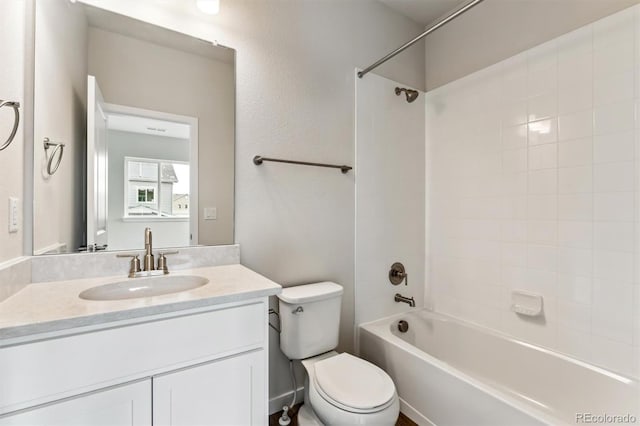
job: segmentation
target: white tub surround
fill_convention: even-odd
[[[426,168],[429,191],[429,262],[427,306],[442,312],[635,378],[640,378],[640,142],[640,6],[636,6],[600,20],[426,94],[427,146],[431,167]],[[533,319],[511,312],[511,292],[517,290],[543,296],[543,316]]]
[[[404,412],[420,423],[443,425],[467,424],[484,425],[575,424],[579,414],[601,414],[640,417],[640,387],[638,381],[585,363],[574,359],[447,316],[423,310],[418,310],[363,325],[360,330],[360,343],[361,355],[387,371],[393,378],[400,396]],[[398,330],[399,320],[407,321],[410,327],[405,334]]]
[[[201,287],[188,291],[147,298],[106,301],[93,301],[80,299],[78,295],[84,290],[97,286],[126,280],[126,274],[108,277],[54,282],[28,285],[17,293],[0,303],[0,347],[14,343],[18,338],[21,342],[33,338],[41,338],[40,334],[54,332],[58,335],[77,332],[78,327],[98,327],[111,326],[110,322],[143,319],[148,316],[233,302],[278,294],[282,290],[279,285],[241,265],[232,265],[189,269],[173,272],[170,276],[189,275],[197,275],[208,279],[209,283]]]
[[[408,103],[404,95],[395,95],[395,87],[406,88],[404,84],[370,73],[361,79],[355,76],[356,98],[356,143],[355,186],[356,197],[355,236],[355,270],[356,292],[358,301],[355,305],[355,325],[409,310],[408,304],[394,302],[394,295],[398,292],[407,297],[414,297],[418,306],[422,306],[424,298],[425,254],[425,104],[423,91],[414,102]],[[389,281],[388,276],[391,265],[396,262],[402,262],[409,276],[408,285],[393,286]]]

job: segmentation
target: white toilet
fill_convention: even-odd
[[[317,283],[285,288],[278,297],[281,322],[280,346],[284,354],[291,360],[301,360],[306,371],[305,386],[305,403],[298,414],[299,425],[394,425],[399,415],[399,402],[393,381],[382,369],[366,361],[345,353],[339,354],[333,350],[338,344],[342,289],[340,285],[330,282]]]

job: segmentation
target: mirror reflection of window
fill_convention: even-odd
[[[172,208],[171,212],[174,217],[189,217],[189,211],[190,169],[189,164],[179,163],[173,163],[172,165],[177,179],[176,183],[172,187],[171,200],[172,198]]]
[[[231,49],[78,1],[58,0],[36,0],[35,4],[34,115],[34,140],[40,142],[48,136],[67,144],[63,166],[53,179],[41,174],[44,151],[40,148],[33,151],[34,212],[33,231],[34,254],[87,250],[91,247],[105,247],[109,250],[141,249],[145,227],[154,227],[154,246],[160,248],[199,245],[232,244],[234,226],[235,52]],[[165,163],[172,167],[176,182],[167,182],[159,174]],[[137,161],[137,170],[127,174],[125,156],[149,161]],[[202,208],[216,209],[216,219],[206,219],[197,212]],[[56,209],[46,208],[52,199],[56,199]],[[198,158],[207,168],[198,169]],[[179,163],[191,161],[190,169]]]
[[[189,212],[190,168],[188,163],[180,162],[169,162],[165,160],[132,158],[125,157],[125,174],[124,179],[127,186],[125,193],[124,205],[126,206],[125,217],[189,218]]]

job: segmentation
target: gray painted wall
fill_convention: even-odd
[[[425,47],[426,75],[426,88],[430,90],[498,62],[530,48],[630,6],[639,3],[640,0],[486,0],[460,17],[426,37]]]
[[[34,126],[34,252],[59,244],[65,244],[68,250],[75,251],[83,241],[85,229],[82,219],[84,210],[85,176],[83,166],[86,153],[87,46],[87,21],[83,14],[63,1],[36,1],[36,17]],[[42,142],[46,136],[53,142],[65,143],[64,156],[59,168],[52,177],[46,173],[47,162]]]
[[[25,100],[24,96],[25,70],[25,7],[27,3],[23,0],[18,1],[0,2],[0,57],[2,61],[0,68],[0,99],[20,102],[23,107],[22,112],[24,117]],[[13,143],[0,154],[0,263],[22,256],[25,234],[22,229],[25,225],[22,220],[19,221],[20,231],[16,233],[9,233],[7,224],[9,213],[7,197],[17,197],[20,201],[20,213],[22,212],[24,184],[23,176],[24,146],[24,120],[22,120]],[[4,107],[0,113],[0,135],[8,135],[12,128],[14,116],[12,111]]]

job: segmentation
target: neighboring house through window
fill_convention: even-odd
[[[142,158],[125,157],[125,217],[133,217],[182,218],[189,217],[189,164],[184,162]]]

